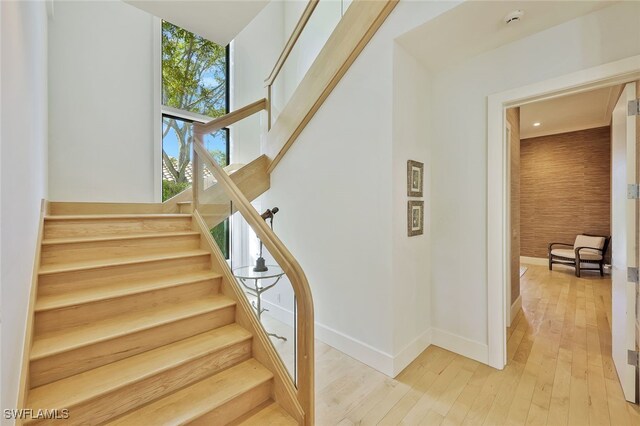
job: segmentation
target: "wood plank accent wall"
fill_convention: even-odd
[[[522,140],[520,155],[520,184],[521,256],[537,257],[546,258],[549,242],[562,242],[573,243],[577,234],[588,233],[603,235],[610,235],[610,205],[611,141],[610,126]]]
[[[511,260],[510,264],[511,272],[511,303],[513,304],[520,295],[520,276],[519,272],[520,262],[520,108],[507,108],[506,117],[511,129],[511,136],[509,149],[510,165],[510,206],[511,250]]]

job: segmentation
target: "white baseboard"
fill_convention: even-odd
[[[393,359],[393,372],[392,377],[395,377],[422,353],[431,343],[431,329],[428,329],[423,333],[403,348]]]
[[[548,258],[544,258],[530,257],[520,256],[520,263],[526,264],[537,265],[548,265]]]
[[[431,342],[432,344],[472,359],[485,364],[488,364],[488,346],[487,344],[471,340],[461,336],[436,328],[431,328]]]
[[[393,356],[385,352],[379,350],[359,340],[326,326],[316,322],[315,327],[315,337],[319,340],[371,367],[390,377],[394,377],[394,360]]]
[[[429,346],[431,334],[429,329],[406,346],[395,356],[379,350],[366,343],[320,323],[315,322],[315,338],[390,377],[396,376]],[[279,305],[263,300],[262,305],[269,310],[267,315],[293,328],[293,313]]]
[[[522,305],[522,299],[520,294],[516,300],[515,300],[511,306],[510,312],[510,316],[509,325],[510,326],[518,313],[521,309]]]
[[[483,363],[488,364],[488,345],[436,328],[430,328],[424,332],[407,345],[394,356],[378,349],[366,343],[320,323],[315,322],[315,338],[390,377],[395,377],[414,360],[431,344],[435,345]],[[268,315],[288,325],[293,327],[293,313],[276,304],[263,300],[262,304],[269,310]],[[522,302],[520,296],[514,304]],[[512,306],[512,318],[515,316]]]

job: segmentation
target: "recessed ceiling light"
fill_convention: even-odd
[[[534,122],[533,125],[535,127],[537,127],[541,125],[541,123],[539,122]]]

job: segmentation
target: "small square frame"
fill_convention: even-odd
[[[410,197],[423,197],[424,163],[412,160],[407,160],[407,195]]]
[[[424,201],[413,200],[409,200],[407,206],[407,231],[409,237],[413,236],[422,235],[424,232]]]

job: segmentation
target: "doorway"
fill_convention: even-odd
[[[551,99],[567,95],[637,80],[640,76],[640,57],[634,57],[619,61],[517,89],[490,96],[488,102],[488,232],[488,275],[489,291],[488,298],[489,328],[489,364],[497,368],[503,368],[507,361],[506,327],[510,320],[509,311],[511,305],[510,301],[511,255],[510,203],[509,196],[509,151],[506,144],[506,108],[521,106],[545,99]]]

